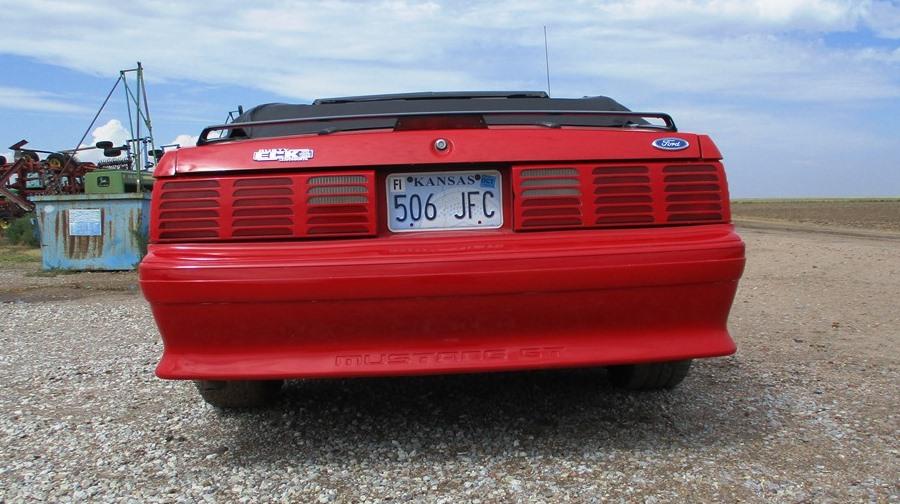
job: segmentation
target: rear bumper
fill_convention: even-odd
[[[173,245],[152,245],[140,268],[141,287],[152,308],[164,342],[164,353],[156,374],[165,379],[246,379],[427,374],[620,364],[728,355],[736,348],[726,329],[727,318],[744,263],[744,245],[730,224],[671,228],[524,233],[497,232],[480,234],[476,243],[468,233],[417,234],[348,241]]]

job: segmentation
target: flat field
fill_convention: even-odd
[[[0,306],[0,502],[40,501],[75,502],[751,502],[900,502],[900,268],[900,235],[886,227],[899,203],[766,202],[735,205],[738,218],[751,214],[754,226],[738,225],[747,245],[748,263],[728,322],[739,351],[731,357],[697,360],[682,386],[668,392],[628,393],[611,388],[602,369],[481,375],[304,381],[289,382],[279,405],[261,412],[221,413],[202,403],[191,383],[157,380],[152,373],[162,348],[149,308],[136,288],[134,273],[40,273],[33,251],[0,248]]]
[[[732,202],[732,211],[734,219],[739,223],[791,223],[831,227],[873,230],[900,231],[900,198],[873,198],[871,199],[820,199],[770,200],[736,200]]]

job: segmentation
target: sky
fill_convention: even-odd
[[[191,144],[204,126],[223,122],[230,110],[271,102],[303,103],[319,97],[419,91],[492,90],[546,90],[543,27],[548,31],[552,97],[610,96],[634,110],[672,113],[681,131],[710,134],[723,152],[733,197],[900,196],[900,0],[670,0],[540,2],[531,0],[459,1],[243,1],[189,2],[160,0],[128,3],[96,1],[0,0],[4,29],[0,31],[0,154],[9,154],[6,147],[24,138],[35,148],[62,149],[76,146],[121,70],[143,63],[156,143]],[[87,135],[85,142],[128,139],[126,103],[120,87]]]

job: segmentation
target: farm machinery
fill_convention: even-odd
[[[80,194],[107,194],[150,191],[153,179],[149,172],[157,163],[164,151],[155,147],[147,102],[142,66],[139,61],[136,68],[120,71],[120,75],[74,149],[58,151],[40,150],[26,147],[27,141],[23,140],[9,147],[14,153],[12,161],[0,155],[0,226],[35,209],[32,196],[56,196]],[[93,145],[83,144],[117,87],[123,89],[128,107],[128,125],[131,136],[121,146],[109,141],[100,141]],[[101,150],[104,156],[97,162],[81,162],[76,156],[81,150]],[[135,73],[135,83],[130,85],[125,75]]]
[[[8,221],[32,211],[34,207],[30,197],[41,195],[56,194],[75,194],[84,192],[86,174],[98,168],[94,163],[77,161],[72,152],[50,152],[42,161],[39,156],[39,151],[22,148],[27,142],[23,140],[10,147],[14,152],[14,160],[8,160],[0,155],[0,221]]]

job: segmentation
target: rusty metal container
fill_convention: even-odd
[[[150,214],[150,193],[127,193],[123,194],[91,194],[35,196],[30,199],[35,203],[41,239],[43,269],[80,270],[134,270],[145,252]]]

